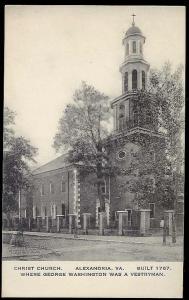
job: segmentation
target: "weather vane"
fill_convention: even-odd
[[[133,20],[132,25],[134,26],[135,25],[134,18],[136,15],[134,13],[132,14]]]

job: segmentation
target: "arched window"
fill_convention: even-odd
[[[129,43],[127,41],[126,48],[126,55],[129,55]]]
[[[137,89],[137,70],[133,70],[132,73],[132,89]]]
[[[120,130],[124,129],[125,115],[125,108],[124,104],[120,104],[119,109],[119,130]]]
[[[136,41],[133,41],[132,46],[133,46],[133,50],[132,48],[134,54],[135,52],[136,54]]]
[[[126,72],[124,76],[124,92],[128,91],[128,72]]]
[[[146,85],[145,78],[145,71],[142,71],[142,89],[145,89],[145,83]]]

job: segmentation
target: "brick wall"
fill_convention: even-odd
[[[73,197],[74,199],[73,187],[74,183],[73,178],[73,169],[69,169],[67,170],[62,168],[62,169],[55,170],[48,172],[41,173],[33,176],[34,187],[33,198],[33,205],[37,205],[37,215],[41,215],[41,208],[42,206],[46,207],[46,213],[49,217],[51,214],[51,205],[55,204],[57,208],[57,214],[62,214],[62,204],[65,204],[67,214],[68,213],[73,213]],[[50,184],[54,184],[54,191],[52,194],[50,191]],[[61,191],[61,183],[64,182],[65,186],[65,191]],[[42,183],[44,186],[44,195],[41,195],[41,187]]]

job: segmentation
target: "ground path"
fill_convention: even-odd
[[[182,261],[183,257],[183,237],[177,237],[177,244],[171,244],[171,237],[167,238],[167,244],[162,246],[162,236],[139,237],[109,236],[79,235],[76,239],[73,234],[50,233],[34,232],[28,232],[24,234],[24,245],[21,247],[12,246],[8,244],[3,244],[3,251],[2,255],[4,260],[41,260],[80,261],[88,260],[95,261],[133,261],[137,260],[144,261]]]

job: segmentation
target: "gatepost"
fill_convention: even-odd
[[[165,224],[164,224],[167,229],[167,234],[168,236],[172,235],[173,229],[173,222],[174,214],[174,210],[167,210],[165,211],[164,212],[164,216]]]
[[[106,218],[106,213],[104,212],[99,212],[99,235],[104,235],[104,231]]]
[[[30,217],[28,219],[28,227],[30,232],[32,230],[32,226],[31,221],[32,221]]]
[[[57,219],[57,232],[60,232],[61,222],[61,218],[63,222],[63,217],[65,216],[61,215],[56,215]]]
[[[140,234],[143,236],[148,235],[150,227],[150,211],[152,210],[148,209],[140,209]]]
[[[49,216],[46,216],[46,232],[49,232],[50,228],[49,223]]]
[[[83,226],[84,234],[88,234],[88,229],[90,226],[90,219],[91,213],[83,213]]]
[[[41,216],[37,216],[37,231],[40,231],[41,230],[42,218]]]
[[[126,229],[128,225],[128,211],[117,211],[118,217],[118,235],[122,236],[123,234],[123,229]]]
[[[77,216],[76,214],[69,214],[69,233],[73,233],[73,229],[74,229],[76,225],[76,221],[74,220],[78,217]]]

